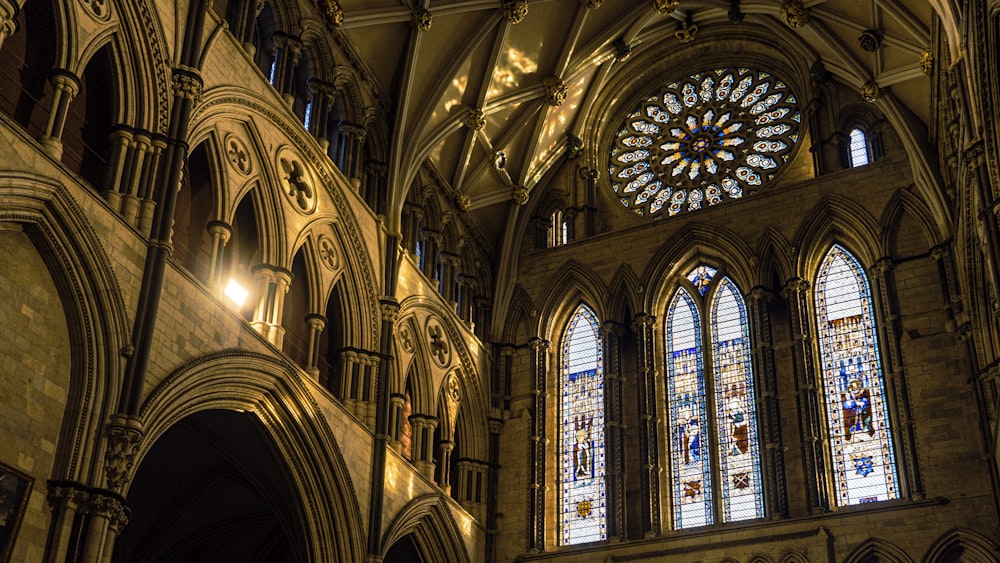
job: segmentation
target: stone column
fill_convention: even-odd
[[[258,302],[250,325],[277,347],[281,348],[285,331],[281,324],[283,309],[283,301],[292,280],[293,276],[288,270],[276,266],[265,264],[257,264],[251,268],[251,272],[258,286]]]
[[[423,210],[417,205],[410,202],[404,202],[401,218],[402,228],[402,238],[405,250],[412,256],[416,257],[416,250],[419,243],[419,234],[420,224],[423,218]],[[418,262],[417,266],[420,266]]]
[[[483,487],[487,480],[488,464],[479,460],[463,459],[457,463],[457,476],[456,495],[454,495],[462,506],[480,522],[485,524],[485,506],[483,495]]]
[[[389,445],[397,452],[401,451],[400,437],[403,423],[402,414],[405,407],[405,395],[396,393],[392,393],[390,397],[389,427],[390,431],[390,440]]]
[[[306,370],[315,380],[319,381],[320,371],[318,364],[320,348],[320,339],[327,322],[325,316],[318,314],[307,314],[305,318],[306,323],[309,329],[308,362]]]
[[[454,442],[450,440],[442,440],[437,443],[438,457],[439,462],[437,482],[445,495],[450,495],[451,491],[450,474],[451,462],[450,458],[455,446]]]
[[[439,252],[440,278],[440,286],[439,290],[443,298],[452,305],[453,311],[456,304],[455,286],[458,274],[461,264],[461,260],[459,255],[449,252]]]
[[[303,45],[301,39],[278,30],[271,35],[275,45],[275,56],[270,81],[277,91],[281,94],[284,101],[291,107],[294,103],[294,96],[292,92],[295,70],[299,62]]]
[[[61,138],[68,113],[68,106],[79,92],[81,85],[80,80],[77,76],[65,69],[54,69],[50,75],[49,80],[53,90],[53,100],[45,132],[39,140],[46,153],[56,160],[61,159],[63,147]]]
[[[477,282],[475,277],[463,274],[457,275],[458,297],[458,314],[461,319],[470,324],[474,322],[474,303],[476,294]]]
[[[363,126],[356,124],[345,122],[340,125],[340,132],[344,139],[345,143],[342,171],[344,175],[351,179],[360,181],[360,176],[362,168],[362,151],[366,137],[366,131]]]
[[[430,480],[434,480],[434,472],[435,466],[432,453],[434,432],[438,423],[437,417],[420,414],[414,414],[409,417],[412,435],[412,443],[411,460],[418,471]]]
[[[329,117],[335,98],[335,91],[332,84],[311,77],[307,82],[310,95],[306,125],[308,130],[319,143],[325,154],[329,147],[328,129]]]
[[[566,226],[566,234],[565,239],[562,234],[562,225],[555,226],[558,230],[556,235],[561,244],[567,244],[576,238],[578,210],[577,208],[566,208],[563,213],[563,221]]]
[[[752,345],[752,364],[756,369],[755,390],[762,444],[763,486],[766,513],[770,519],[782,519],[788,516],[787,482],[784,463],[784,446],[781,434],[781,411],[779,403],[777,372],[774,357],[772,322],[769,306],[775,295],[766,288],[758,286],[751,289],[747,299]]]
[[[783,296],[788,301],[791,326],[792,349],[795,375],[797,407],[800,428],[802,457],[805,480],[807,508],[813,514],[829,511],[829,485],[823,445],[825,433],[818,388],[819,383],[813,350],[812,324],[810,320],[810,284],[799,277],[788,281],[783,290]]]
[[[364,199],[371,209],[377,214],[384,214],[386,209],[388,197],[388,166],[385,162],[377,161],[368,161],[365,165],[365,176]]]
[[[109,563],[112,557],[117,536],[127,523],[128,510],[121,496],[109,490],[89,487],[74,481],[49,481],[48,501],[53,511],[53,522],[46,558],[47,563],[60,563],[71,560],[83,563]],[[75,529],[80,531],[74,534]]]
[[[228,22],[230,30],[234,37],[252,57],[256,51],[252,40],[256,21],[264,7],[264,0],[232,0],[229,4]]]
[[[232,227],[227,223],[220,221],[212,221],[207,224],[207,229],[211,237],[212,243],[212,250],[209,274],[208,285],[220,291],[225,287],[222,277],[224,262],[225,248],[233,233]]]
[[[110,135],[111,153],[104,186],[104,195],[112,209],[120,213],[126,221],[145,234],[149,233],[155,204],[149,191],[157,172],[160,157],[167,144],[162,136],[124,126],[118,126]]]
[[[126,170],[130,156],[129,150],[133,136],[133,132],[131,128],[124,126],[115,127],[109,136],[109,156],[107,170],[107,178],[104,195],[110,207],[117,212],[121,212],[122,190],[123,179],[126,175]]]
[[[584,215],[584,236],[593,236],[596,232],[596,215],[597,181],[599,174],[597,170],[593,168],[586,167],[580,169],[580,175],[584,182],[584,196],[585,204],[583,209]]]
[[[167,146],[166,139],[161,135],[153,134],[150,138],[150,145],[149,152],[143,160],[143,165],[139,175],[139,183],[135,194],[139,199],[139,209],[135,227],[143,234],[152,233],[152,224],[157,203],[151,192],[153,181],[157,174],[162,155]]]
[[[341,365],[341,381],[340,398],[346,409],[351,412],[354,412],[356,399],[360,385],[358,380],[359,376],[358,369],[358,355],[355,349],[348,348],[341,351],[340,359]]]
[[[654,366],[654,327],[656,318],[643,312],[635,316],[632,327],[636,334],[637,353],[636,355],[638,402],[640,424],[639,435],[641,468],[640,493],[645,503],[641,508],[642,530],[644,537],[660,536],[662,529],[660,506],[661,502],[660,481],[660,444],[658,419],[659,403],[656,384],[657,373]]]
[[[500,449],[500,436],[503,426],[503,418],[489,417],[487,421],[489,426],[489,449],[488,453],[489,461],[487,480],[487,488],[485,501],[486,505],[486,518],[485,522],[486,532],[486,561],[491,562],[497,561],[497,551],[498,521],[497,507],[499,492],[499,474],[498,476]]]
[[[436,281],[438,278],[437,266],[438,260],[438,254],[443,238],[441,232],[433,229],[425,228],[421,228],[420,233],[424,241],[424,248],[422,256],[422,271],[429,280]]]
[[[875,266],[870,271],[870,276],[874,282],[872,298],[876,307],[877,332],[882,343],[883,357],[887,398],[892,398],[893,408],[889,408],[887,415],[895,430],[889,438],[896,437],[897,451],[899,455],[898,463],[903,479],[900,493],[906,492],[912,500],[923,500],[925,496],[916,456],[916,445],[902,356],[901,337],[903,328],[898,306],[892,258],[884,257],[877,261]]]
[[[621,355],[620,342],[624,332],[624,326],[612,321],[607,321],[600,327],[604,343],[604,391],[607,497],[606,502],[608,518],[607,527],[608,538],[626,539],[625,502],[625,485],[626,481],[624,456],[625,434],[623,419],[622,387],[625,380],[621,371]]]
[[[545,477],[546,455],[546,410],[548,378],[548,358],[551,345],[550,341],[534,338],[530,342],[533,383],[532,396],[532,426],[529,447],[529,477],[528,552],[533,554],[543,551],[545,546],[545,519],[546,513],[545,500],[546,484]]]
[[[68,560],[68,554],[70,545],[73,540],[73,525],[79,513],[84,515],[89,495],[85,488],[79,487],[73,482],[49,481],[47,500],[52,512],[52,522],[49,535],[50,539],[46,559],[46,563],[62,563]]]

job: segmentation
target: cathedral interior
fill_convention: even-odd
[[[0,0],[0,562],[338,562],[511,563],[516,562],[909,563],[1000,562],[1000,0]]]

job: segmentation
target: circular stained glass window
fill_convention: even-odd
[[[609,157],[609,176],[611,185],[622,204],[643,216],[658,218],[721,203],[727,198],[735,199],[759,189],[774,176],[789,159],[798,137],[800,118],[796,99],[785,84],[768,73],[747,68],[726,68],[698,73],[669,84],[641,103],[629,114],[614,140]]]

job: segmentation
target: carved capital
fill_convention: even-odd
[[[466,118],[465,125],[474,131],[481,131],[486,125],[486,119],[484,111],[480,108],[476,107],[468,107],[468,112]]]
[[[89,489],[77,483],[66,481],[49,481],[47,500],[49,506],[55,510],[63,508],[69,508],[76,511],[87,505],[90,497]]]
[[[307,82],[307,86],[311,95],[317,97],[329,100],[333,99],[336,95],[336,91],[333,84],[314,78],[310,78]]]
[[[529,196],[529,190],[524,186],[516,186],[512,191],[512,199],[519,205],[523,206],[528,202]]]
[[[581,167],[579,171],[580,178],[590,182],[596,181],[599,176],[599,173],[597,169],[589,167]]]
[[[676,10],[679,4],[679,0],[653,0],[652,3],[655,10],[660,14],[664,16],[668,16]]]
[[[124,487],[131,479],[136,456],[143,437],[141,423],[135,418],[116,414],[107,425],[107,448],[105,454],[105,470],[108,486],[113,491],[117,493],[122,491]]]
[[[528,5],[527,0],[503,0],[501,6],[501,11],[504,17],[512,24],[518,24],[526,17],[528,10]]]
[[[748,297],[751,302],[756,303],[766,303],[771,301],[774,296],[773,292],[768,288],[761,286],[755,286],[750,291]]]
[[[363,143],[366,137],[366,132],[365,128],[356,124],[344,123],[340,125],[340,132],[346,137],[351,140]]]
[[[188,99],[195,103],[199,101],[202,94],[203,82],[199,74],[195,71],[187,69],[173,68],[171,78],[173,91],[175,96]]]
[[[882,278],[895,267],[893,261],[890,257],[883,257],[878,260],[871,270],[872,275],[877,278]]]
[[[782,291],[783,295],[787,298],[799,295],[808,291],[810,287],[809,282],[801,278],[793,278],[786,283]]]
[[[503,419],[492,417],[488,418],[488,426],[490,434],[499,434],[502,430],[504,423]]]
[[[547,350],[551,347],[551,342],[540,338],[536,338],[532,338],[529,342],[529,346],[534,350],[543,352]]]
[[[638,313],[633,320],[633,329],[637,332],[643,332],[644,330],[653,326],[656,320],[654,316],[643,313]]]
[[[303,43],[300,38],[294,36],[280,31],[272,33],[272,39],[279,50],[286,51],[294,55],[300,54],[303,46]]]
[[[546,91],[546,100],[549,105],[556,107],[561,105],[565,100],[568,94],[568,86],[566,82],[560,78],[555,76],[548,76],[543,81]]]
[[[415,28],[421,31],[428,31],[431,27],[433,18],[429,11],[423,8],[415,10],[412,14],[412,22]]]
[[[389,322],[394,324],[398,319],[400,306],[399,303],[391,299],[384,299],[380,301],[380,309],[381,317],[384,322]]]
[[[949,256],[950,252],[949,246],[946,244],[943,244],[932,247],[930,253],[930,259],[935,262],[938,262],[945,259]]]
[[[783,0],[780,9],[780,13],[783,20],[788,26],[794,29],[800,28],[808,23],[809,17],[809,10],[803,6],[802,0]]]

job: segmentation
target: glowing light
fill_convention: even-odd
[[[223,293],[238,306],[242,307],[248,295],[248,291],[246,290],[238,283],[234,279],[230,279]]]

